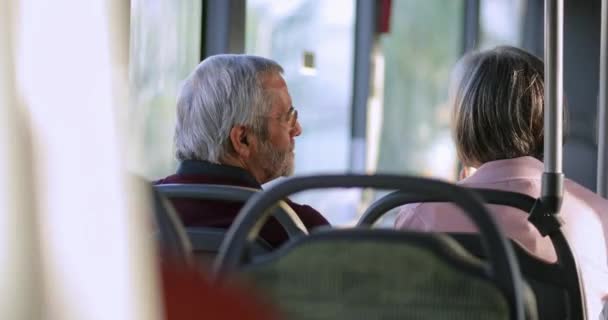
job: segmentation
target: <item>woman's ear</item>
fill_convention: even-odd
[[[461,180],[466,178],[474,174],[477,169],[473,167],[469,166],[463,166],[459,174],[459,179],[457,180]]]
[[[234,150],[239,157],[248,158],[251,152],[249,138],[249,132],[246,127],[241,125],[237,125],[232,128],[230,132],[230,140],[232,144]]]

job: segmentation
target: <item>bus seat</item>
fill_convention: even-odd
[[[228,319],[280,319],[276,311],[267,305],[260,302],[257,296],[251,291],[235,283],[229,287],[219,288],[212,285],[208,275],[203,272],[204,270],[190,263],[192,254],[197,254],[199,250],[209,247],[208,241],[213,244],[221,241],[226,230],[215,230],[215,234],[218,239],[213,239],[214,230],[190,230],[184,228],[170,202],[159,192],[146,183],[152,195],[154,216],[157,231],[156,236],[161,248],[159,273],[164,314],[163,319],[172,320],[181,320],[197,318]],[[240,308],[230,308],[236,304]],[[143,183],[143,179],[137,179]]]
[[[554,263],[548,263],[535,257],[525,250],[516,241],[511,241],[516,253],[523,276],[533,292],[539,312],[539,320],[578,319],[570,316],[572,313],[570,306],[572,302],[570,297],[568,281],[564,279],[573,278],[573,276],[569,271]],[[472,254],[480,258],[485,258],[478,235],[473,234],[455,233],[448,234]]]
[[[155,189],[169,199],[176,198],[182,198],[204,200],[212,200],[245,203],[253,196],[262,191],[255,189],[246,187],[227,185],[197,184],[162,184],[160,185],[154,185]],[[293,211],[288,209],[289,207],[284,201],[280,201],[273,215],[281,225],[290,237],[297,237],[308,233],[307,229],[299,218]]]
[[[478,259],[470,255],[451,239],[438,235],[418,233],[407,233],[390,230],[343,229],[319,231],[289,244],[275,253],[259,259],[242,270],[245,275],[253,279],[259,290],[268,294],[291,319],[496,319],[510,319],[509,304],[500,289],[485,275],[484,266]]]
[[[512,249],[484,207],[470,191],[444,182],[428,179],[389,175],[323,175],[290,178],[277,183],[244,206],[226,235],[215,262],[216,281],[221,281],[224,274],[239,273],[261,292],[266,292],[274,303],[291,319],[525,319],[525,304],[529,304],[530,319],[535,319],[533,295],[527,295]],[[488,259],[482,260],[471,255],[449,236],[438,234],[369,229],[341,229],[317,230],[308,236],[294,239],[281,248],[265,256],[251,257],[246,254],[250,241],[259,232],[254,227],[268,218],[267,209],[277,201],[290,194],[310,189],[349,187],[393,189],[420,194],[438,194],[449,198],[458,204],[479,227]],[[524,303],[524,297],[533,299]]]
[[[575,259],[563,233],[559,230],[549,236],[560,259],[555,263],[548,263],[533,256],[516,242],[511,241],[517,257],[522,274],[535,295],[539,319],[543,320],[576,319],[584,319],[583,291]],[[364,213],[357,226],[366,227],[373,226],[385,213],[392,209],[409,203],[424,202],[446,202],[445,198],[434,196],[422,197],[418,195],[399,192],[393,192],[373,203]],[[485,189],[470,189],[475,192],[488,204],[504,205],[519,209],[523,213],[531,213],[536,202],[534,198],[524,194],[505,191]],[[479,235],[475,234],[450,233],[450,235],[466,249],[477,257],[485,258],[483,252]]]
[[[173,207],[165,197],[153,188],[150,187],[154,205],[153,208],[157,231],[157,238],[160,244],[161,250],[166,254],[172,255],[174,259],[189,260],[192,254],[192,244],[189,239],[183,225],[177,215]]]
[[[214,200],[240,202],[244,203],[251,197],[260,191],[256,189],[236,186],[220,185],[192,184],[164,184],[154,186],[156,192],[162,194],[162,198],[185,198],[207,200]],[[210,264],[216,256],[227,229],[208,227],[185,227],[185,235],[189,240],[191,249],[190,252],[201,262]],[[307,233],[305,226],[282,200],[274,213],[274,215],[290,237],[297,237]],[[256,241],[252,244],[251,251],[252,255],[264,254],[270,252],[273,248],[263,239],[258,237]],[[167,203],[164,205],[172,206]],[[181,220],[178,224],[182,225]]]
[[[184,229],[192,245],[192,251],[195,257],[200,261],[206,264],[211,265],[225,236],[226,230],[221,228],[201,227],[192,227]],[[273,249],[271,245],[261,238],[259,238],[252,244],[251,253],[254,255],[262,255],[271,252]]]

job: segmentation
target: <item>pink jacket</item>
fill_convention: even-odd
[[[561,215],[565,222],[563,230],[577,259],[587,297],[587,310],[589,319],[598,319],[602,309],[602,297],[608,296],[608,200],[601,197],[570,180],[566,179],[564,196]],[[496,189],[522,193],[535,197],[540,197],[543,163],[531,156],[512,159],[494,161],[483,164],[475,173],[456,184],[468,187]],[[404,206],[399,213],[394,226],[399,229],[447,232],[475,232],[476,228],[459,209],[450,204],[428,203],[418,203]],[[503,206],[489,205],[492,215],[507,235],[518,242],[526,249],[535,255],[548,261],[556,261],[556,256],[550,239],[541,237],[535,227],[528,222],[526,214],[517,209]]]

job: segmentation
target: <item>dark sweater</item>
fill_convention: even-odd
[[[156,184],[208,184],[229,185],[262,189],[260,185],[250,173],[241,168],[225,165],[220,165],[202,161],[187,160],[180,163],[176,173],[156,182]],[[182,221],[186,227],[207,227],[228,228],[237,215],[243,204],[230,202],[188,199],[170,199]],[[297,204],[287,199],[288,203],[309,230],[319,226],[329,225],[328,221],[318,212],[310,206]],[[278,247],[289,238],[287,234],[275,218],[271,217],[262,228],[260,236],[274,247]]]

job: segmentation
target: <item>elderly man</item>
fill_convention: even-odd
[[[283,68],[272,60],[248,55],[217,55],[205,59],[186,79],[177,101],[177,121],[174,139],[177,158],[180,164],[176,173],[157,182],[159,184],[177,183],[233,185],[261,189],[261,185],[278,177],[293,175],[295,139],[302,131],[285,82],[282,76]],[[243,204],[213,201],[180,199],[172,201],[185,225],[228,228],[238,213]],[[288,202],[308,229],[328,224],[327,220],[311,207]],[[274,246],[278,246],[287,239],[287,234],[275,219],[271,218],[261,230],[261,237]]]

